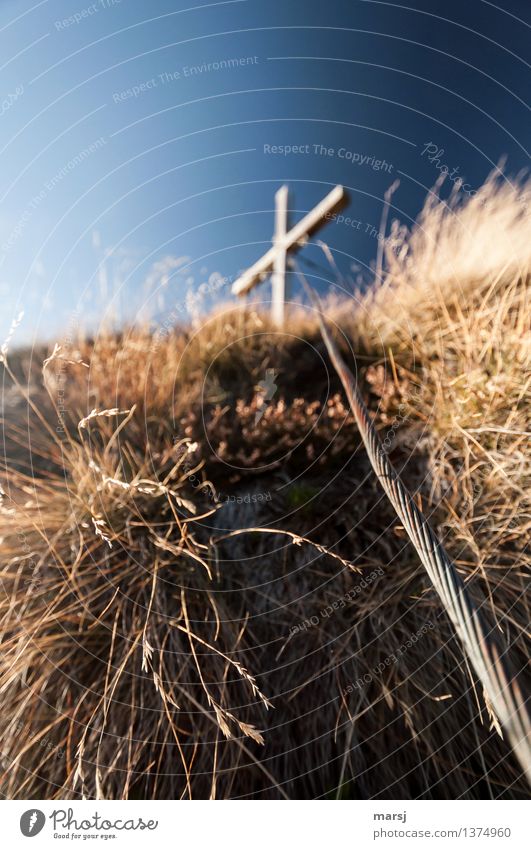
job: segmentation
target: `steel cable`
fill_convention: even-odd
[[[495,635],[469,594],[451,559],[392,465],[381,443],[357,385],[356,379],[345,363],[324,321],[320,301],[295,263],[296,271],[316,310],[321,334],[335,369],[340,378],[355,418],[372,467],[414,546],[437,592],[495,712],[528,779],[531,784],[531,723],[527,704],[516,674],[512,671],[506,649],[502,650]]]

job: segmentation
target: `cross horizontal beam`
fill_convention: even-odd
[[[265,277],[273,270],[277,253],[280,247],[285,252],[289,251],[293,252],[303,246],[310,236],[326,222],[327,217],[341,210],[348,202],[348,195],[343,186],[338,185],[332,189],[326,197],[303,218],[288,231],[282,241],[278,241],[252,266],[243,273],[232,285],[232,294],[239,295],[246,293]]]

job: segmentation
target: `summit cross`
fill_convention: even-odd
[[[288,254],[300,249],[312,235],[327,223],[333,214],[341,210],[348,202],[348,195],[343,186],[337,185],[311,210],[289,230],[289,190],[287,185],[283,185],[275,194],[275,228],[272,247],[253,265],[248,269],[233,283],[232,293],[238,295],[246,294],[272,272],[272,318],[275,325],[281,328],[284,324],[285,306],[287,295],[286,270]]]

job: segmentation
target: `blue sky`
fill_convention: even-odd
[[[185,294],[219,275],[233,277],[267,248],[273,229],[273,193],[285,181],[291,186],[292,220],[301,216],[336,183],[347,185],[352,199],[349,224],[330,223],[323,233],[344,273],[356,274],[374,260],[384,192],[397,177],[400,181],[391,215],[411,224],[444,164],[473,191],[505,154],[508,175],[528,167],[530,9],[525,0],[504,0],[503,6],[481,0],[465,3],[410,0],[410,5],[372,0],[340,2],[237,0],[221,3],[48,0],[39,3],[0,0],[1,85],[0,289],[4,306],[0,332],[4,337],[13,318],[23,309],[25,315],[16,337],[19,342],[63,337],[68,326],[98,327],[104,319],[139,320],[146,315],[167,316],[187,302]],[[322,262],[314,246],[305,255]]]

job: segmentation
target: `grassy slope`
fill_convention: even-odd
[[[12,364],[29,387],[36,412],[14,391],[6,408],[4,498],[0,523],[4,549],[2,615],[2,747],[5,769],[3,792],[9,796],[196,797],[254,795],[385,797],[527,795],[523,779],[470,675],[440,604],[372,474],[310,314],[292,314],[288,335],[275,334],[263,314],[238,308],[207,318],[202,327],[155,335],[139,329],[64,346],[45,367],[44,389],[38,356]],[[465,207],[430,200],[411,235],[395,225],[384,284],[368,294],[328,307],[351,363],[354,352],[366,396],[392,458],[440,532],[476,598],[484,600],[486,615],[502,629],[518,666],[526,659],[525,571],[531,524],[529,446],[530,258],[529,224],[521,190],[489,182]],[[257,386],[268,368],[276,370],[277,392],[262,411]],[[93,415],[80,430],[76,424],[93,410],[134,410],[132,414]],[[53,407],[64,397],[65,414]]]

